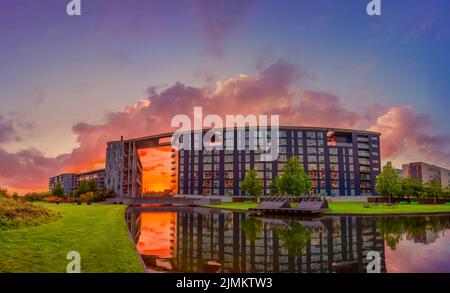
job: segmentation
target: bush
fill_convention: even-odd
[[[0,197],[0,231],[3,230],[15,229],[27,226],[35,226],[47,223],[52,221],[56,219],[57,215],[58,214],[45,208],[36,206],[26,202],[18,201],[8,198]]]
[[[102,190],[95,192],[93,198],[93,202],[100,202],[104,201],[108,198],[112,198],[116,197],[114,190]]]
[[[52,196],[50,193],[44,192],[39,193],[35,192],[31,192],[33,193],[28,193],[23,196],[22,199],[28,202],[43,201],[45,201],[45,199]]]
[[[82,194],[79,198],[81,202],[88,203],[92,202],[94,198],[94,193],[92,192],[87,192],[89,193]]]
[[[46,198],[45,197],[45,201],[48,203],[63,202],[65,201],[64,198],[62,198],[55,196],[51,196]]]

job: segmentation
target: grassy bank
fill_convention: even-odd
[[[44,225],[0,232],[0,272],[65,272],[68,262],[66,256],[69,251],[78,251],[81,256],[81,272],[89,273],[94,272],[142,272],[143,270],[135,251],[135,245],[129,237],[124,217],[126,206],[106,205],[84,205],[80,206],[69,204],[63,204],[59,206],[53,205],[46,205],[45,207],[60,214],[57,220]]]
[[[408,205],[410,204],[391,206],[386,206],[381,204],[375,205],[370,205],[370,207],[365,207],[364,203],[358,202],[329,202],[330,211],[325,212],[329,214],[368,214],[366,215],[375,214],[392,214],[425,213],[446,212],[450,213],[450,205]],[[210,207],[239,210],[245,211],[251,208],[257,207],[258,203],[224,203],[220,205],[210,205]]]
[[[31,226],[37,226],[51,222],[56,220],[58,216],[58,213],[26,202],[19,201],[4,197],[0,197],[0,231],[15,229]]]

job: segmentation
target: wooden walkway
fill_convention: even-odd
[[[257,214],[271,214],[294,215],[321,215],[324,211],[328,209],[328,202],[324,197],[316,196],[310,197],[302,197],[298,202],[298,207],[292,207],[287,199],[283,198],[268,198],[259,205],[258,208],[249,209],[252,213]]]

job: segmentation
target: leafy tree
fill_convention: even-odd
[[[450,185],[443,190],[443,195],[446,197],[450,197]]]
[[[82,180],[81,182],[80,180],[79,186],[76,191],[75,194],[76,197],[80,197],[81,195],[92,191],[91,188],[92,187],[89,181],[87,180]]]
[[[307,175],[299,161],[297,157],[291,157],[287,162],[283,169],[282,173],[279,177],[279,186],[281,194],[294,195],[299,195],[308,192],[311,188],[311,183],[309,180]]]
[[[277,196],[282,195],[282,191],[281,189],[279,177],[277,175],[272,181],[270,187],[270,195],[273,196]]]
[[[64,190],[62,185],[61,182],[57,182],[55,186],[53,187],[52,192],[53,196],[62,197],[64,197]]]
[[[421,196],[424,190],[424,188],[422,182],[418,180],[411,177],[407,177],[402,179],[402,193],[401,191],[402,196],[404,196],[408,198],[412,197],[416,197],[417,198]]]
[[[96,181],[93,179],[89,180],[88,179],[87,183],[89,186],[90,192],[94,192],[97,191]]]
[[[0,186],[0,197],[8,197],[8,192],[6,188],[1,188]]]
[[[428,182],[424,185],[427,196],[434,199],[434,202],[436,205],[437,199],[442,193],[442,187],[439,181],[432,179],[434,180],[432,180]]]
[[[257,197],[263,194],[263,187],[262,182],[258,176],[258,172],[254,169],[249,169],[251,170],[247,171],[244,179],[241,183],[241,187],[243,191],[245,191],[248,195]]]
[[[391,200],[392,196],[397,196],[401,194],[402,190],[402,180],[399,174],[395,170],[392,165],[391,161],[388,161],[376,179],[376,190],[379,195],[385,196],[389,196],[389,204],[391,204]]]

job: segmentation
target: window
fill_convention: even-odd
[[[317,144],[316,140],[314,140],[308,139],[307,142],[307,146],[316,146]]]
[[[315,155],[308,155],[308,162],[315,163],[318,161],[317,156]]]
[[[338,163],[338,157],[336,156],[330,156],[329,159],[330,159],[330,163]]]
[[[315,171],[319,170],[318,169],[318,168],[317,164],[310,164],[312,163],[308,164],[308,170]]]
[[[329,154],[332,155],[337,155],[337,148],[329,148]]]
[[[330,177],[331,179],[335,179],[335,180],[339,179],[339,173],[335,172],[330,172]]]
[[[225,171],[231,171],[235,168],[233,168],[233,164],[229,163],[224,165],[226,166],[224,167]]]
[[[308,147],[307,149],[307,153],[310,154],[317,154],[318,152],[317,153],[317,148],[313,147]]]
[[[330,170],[333,171],[338,171],[339,169],[339,168],[338,164],[330,164]]]
[[[318,177],[318,173],[314,171],[310,172],[312,171],[308,172],[308,178],[311,179],[317,179]]]
[[[306,138],[316,138],[316,133],[314,132],[307,132],[306,136],[308,137]]]

